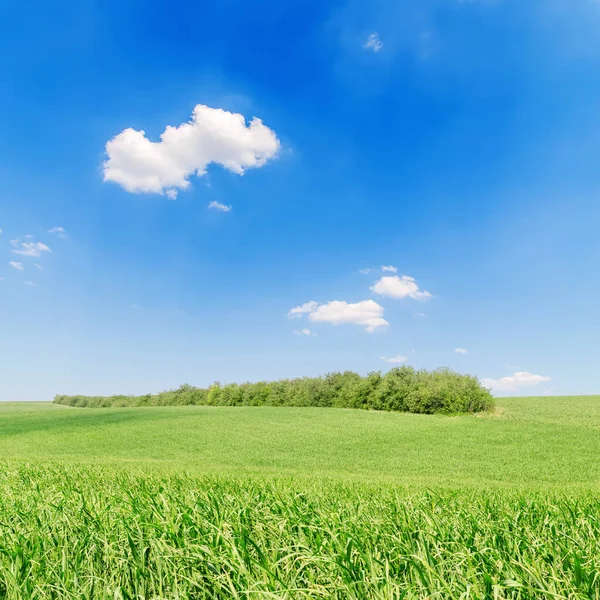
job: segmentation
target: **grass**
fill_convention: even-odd
[[[318,408],[220,407],[175,407],[79,409],[49,404],[0,404],[0,455],[6,460],[95,465],[169,473],[216,474],[238,477],[257,476],[309,478],[425,486],[503,486],[529,489],[550,487],[598,489],[600,481],[600,397],[500,399],[495,415],[450,417]]]
[[[600,521],[597,501],[591,496],[573,497],[484,492],[404,493],[396,489],[315,484],[301,487],[251,480],[243,483],[172,476],[138,476],[78,468],[57,469],[37,466],[3,471],[0,477],[0,597],[8,599],[100,598],[107,599],[294,598],[383,599],[597,598],[599,593]]]
[[[0,600],[72,600],[247,599],[298,599],[319,598],[383,600],[442,599],[600,599],[600,460],[600,397],[502,399],[492,415],[449,417],[315,408],[171,407],[90,410],[38,403],[0,404]]]

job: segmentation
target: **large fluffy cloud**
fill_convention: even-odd
[[[414,278],[405,275],[401,276],[395,275],[393,276],[385,276],[378,280],[370,289],[374,292],[381,295],[388,296],[399,299],[410,298],[417,300],[425,300],[433,296],[429,291],[421,291]]]
[[[295,317],[307,314],[310,321],[315,322],[327,322],[337,325],[345,323],[355,324],[365,326],[366,331],[372,332],[379,328],[387,326],[389,323],[383,318],[384,308],[371,299],[356,303],[348,303],[344,301],[333,301],[319,305],[314,300],[289,311],[288,316]]]
[[[190,187],[188,177],[193,174],[203,176],[209,163],[216,163],[233,172],[241,175],[249,168],[261,167],[278,153],[280,143],[274,131],[265,126],[259,118],[253,118],[247,126],[243,115],[198,104],[193,110],[191,120],[178,126],[167,126],[157,142],[150,141],[143,130],[126,129],[107,142],[106,147],[107,159],[104,163],[104,180],[118,183],[129,192],[166,194],[170,198],[176,197],[177,191]]]
[[[513,375],[500,378],[501,379],[484,378],[480,381],[484,386],[490,388],[494,391],[514,391],[521,387],[536,385],[544,382],[551,381],[550,377],[543,376],[526,372],[515,372]]]

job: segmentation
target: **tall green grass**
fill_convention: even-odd
[[[481,386],[477,378],[445,369],[429,371],[404,366],[392,369],[388,373],[374,372],[363,378],[355,372],[331,373],[322,377],[293,379],[265,382],[222,385],[218,382],[205,389],[183,384],[180,388],[153,395],[100,397],[56,395],[54,403],[83,407],[194,405],[231,406],[300,406],[352,408],[430,414],[454,414],[479,412],[489,410],[493,407],[493,399],[489,391]]]
[[[397,489],[325,484],[297,486],[292,483],[140,476],[80,468],[2,467],[0,475],[0,597],[7,600],[36,599],[107,599],[296,598],[387,599],[599,598],[600,506],[592,495],[554,496],[508,492],[401,491]]]

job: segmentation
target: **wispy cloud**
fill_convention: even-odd
[[[390,265],[386,266],[381,266],[381,270],[385,272],[388,272],[397,273],[398,271],[397,267]]]
[[[309,301],[309,302],[294,308],[290,310],[286,315],[290,318],[300,318],[303,314],[307,314],[313,312],[318,307],[318,303],[315,301]]]
[[[363,43],[363,48],[370,50],[376,53],[380,51],[383,47],[383,43],[380,38],[378,32],[372,32],[368,37],[364,44]]]
[[[307,328],[304,328],[300,330],[295,330],[294,329],[293,334],[307,336],[316,336],[318,335]]]
[[[454,352],[458,354],[464,355],[468,353],[469,352],[465,349],[460,347],[458,347],[454,349]]]
[[[232,210],[232,206],[223,204],[216,201],[212,201],[208,204],[208,208],[223,212],[229,212]]]
[[[33,263],[33,266],[40,270],[43,270],[43,267],[37,263]]]
[[[67,237],[65,229],[62,227],[54,227],[50,229],[49,228],[48,233],[55,234],[58,238],[62,239],[66,239]]]
[[[365,275],[370,273],[371,271],[371,269],[369,268],[364,268],[359,270],[359,273]]]
[[[405,362],[408,360],[408,356],[398,355],[397,356],[391,357],[381,356],[380,359],[392,364],[400,364]]]
[[[18,270],[22,271],[25,269],[24,265],[20,262],[14,261],[10,261],[8,264],[14,268]]]
[[[427,315],[425,313],[421,312],[418,312],[414,313],[414,316],[418,318],[427,318]]]
[[[39,257],[43,253],[51,253],[52,251],[46,244],[39,242],[21,242],[18,240],[11,240],[11,244],[16,248],[12,250],[12,253],[24,256],[31,257]]]
[[[31,281],[24,281],[24,285],[33,287],[34,286],[38,285],[37,284]]]

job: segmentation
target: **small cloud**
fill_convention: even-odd
[[[294,308],[289,311],[287,315],[290,318],[299,318],[303,314],[312,312],[318,307],[318,303],[314,301],[309,301],[309,302]]]
[[[466,349],[458,347],[459,348],[455,348],[454,352],[458,354],[464,355],[468,353],[468,352]]]
[[[33,263],[34,267],[35,267],[40,270],[43,270],[43,267],[37,263]]]
[[[359,269],[359,273],[365,275],[370,273],[371,271],[371,269],[369,268]]]
[[[416,312],[414,315],[414,317],[419,318],[427,318],[427,315],[424,313],[420,312]]]
[[[21,262],[14,261],[10,261],[8,264],[14,268],[18,270],[23,271],[25,267],[24,266]]]
[[[24,281],[24,285],[29,286],[36,286],[37,284],[31,281]]]
[[[544,382],[551,381],[550,377],[519,371],[521,372],[516,372],[512,375],[498,379],[484,378],[480,381],[484,386],[490,388],[494,391],[514,391],[521,387],[536,385]]]
[[[370,50],[376,53],[380,51],[383,46],[383,42],[381,41],[377,32],[372,32],[368,37],[366,41],[363,45],[363,48]]]
[[[306,328],[304,328],[300,330],[295,330],[294,329],[293,334],[307,336],[317,336],[317,334]]]
[[[55,234],[58,238],[62,239],[66,239],[67,237],[65,230],[63,227],[54,227],[50,229],[49,228],[48,233]]]
[[[232,206],[223,204],[216,201],[211,201],[208,205],[209,210],[210,209],[214,209],[223,212],[229,212],[232,210]]]
[[[406,362],[408,359],[408,357],[400,355],[398,355],[394,357],[389,357],[381,356],[380,359],[392,364],[400,364]]]
[[[398,269],[395,267],[391,265],[387,266],[381,266],[381,270],[385,272],[389,272],[396,273],[398,272]]]
[[[39,242],[21,242],[18,240],[12,240],[11,243],[17,249],[13,249],[12,253],[30,257],[39,257],[43,253],[51,253],[52,251],[46,244]]]
[[[373,332],[390,324],[383,318],[384,308],[372,300],[365,300],[365,301],[354,303],[348,303],[344,301],[331,301],[325,304],[320,305],[313,301],[297,307],[289,311],[288,316],[292,318],[299,317],[303,314],[308,314],[309,321],[316,322],[328,322],[334,325],[338,325],[346,323],[365,326],[367,332]]]
[[[385,276],[375,283],[370,289],[374,292],[381,295],[388,296],[399,299],[409,298],[421,301],[426,300],[432,297],[431,293],[425,290],[421,291],[414,278],[405,275],[401,276],[396,275],[392,276]]]
[[[4,277],[0,277],[0,281],[3,281],[4,279]]]

